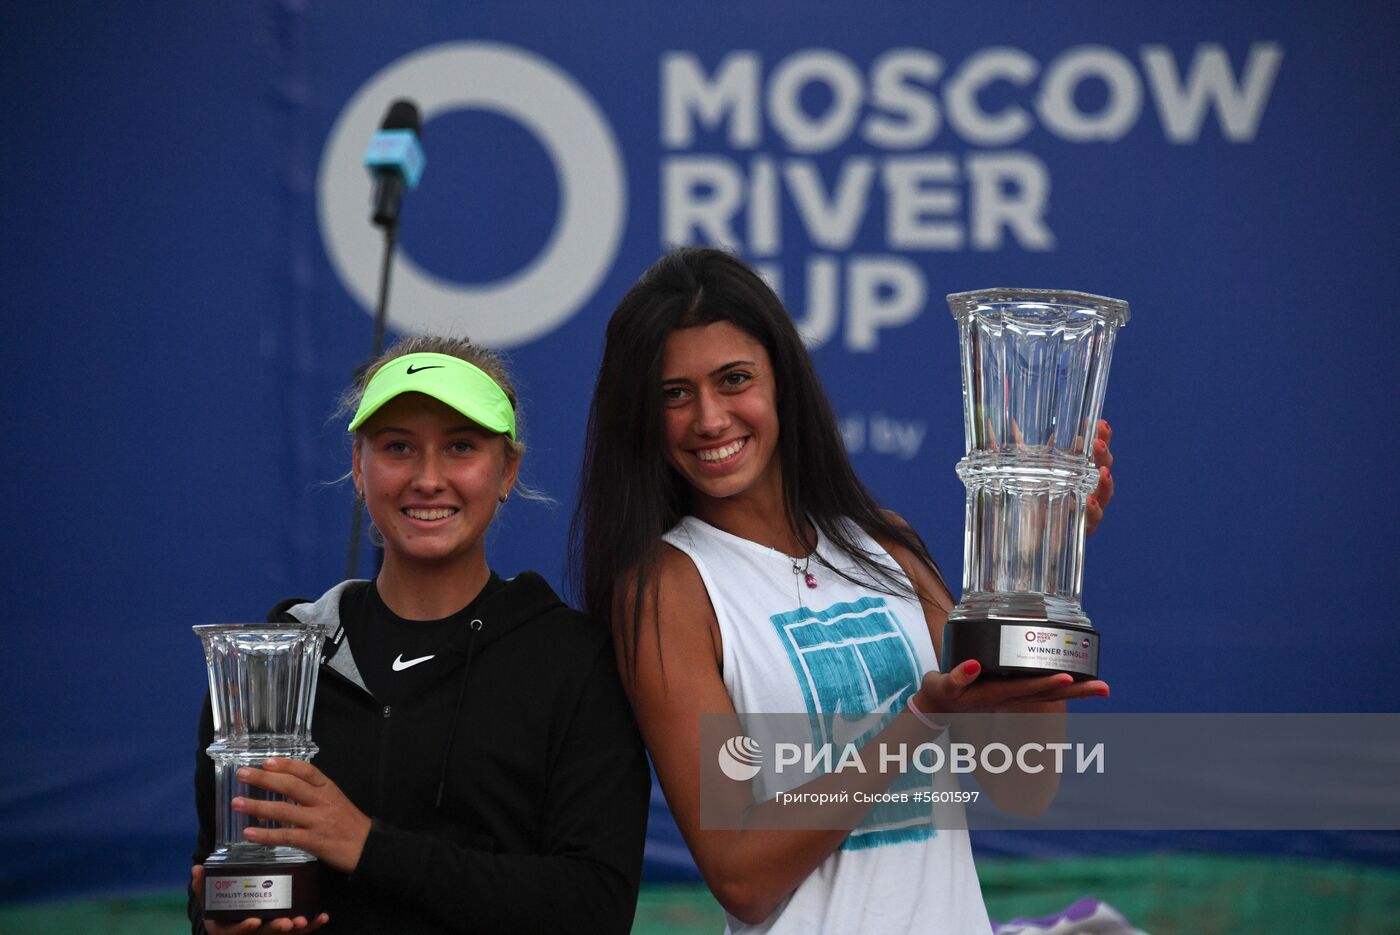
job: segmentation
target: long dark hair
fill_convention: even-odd
[[[571,529],[573,583],[589,613],[611,624],[618,635],[626,671],[635,676],[643,593],[657,585],[661,536],[690,511],[691,488],[665,461],[660,367],[665,343],[672,330],[729,321],[763,344],[773,366],[777,395],[778,439],[787,523],[800,538],[808,518],[826,539],[855,558],[868,580],[887,593],[910,593],[910,585],[859,544],[850,522],[876,537],[900,543],[938,572],[920,537],[879,508],[851,467],[831,408],[811,360],[783,304],[762,279],[739,258],[718,249],[687,247],[663,255],[625,295],[609,320],[604,351],[588,422],[578,504]],[[619,586],[630,589],[631,619],[615,620]]]

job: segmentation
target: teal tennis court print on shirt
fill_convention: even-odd
[[[782,640],[804,696],[811,721],[813,744],[832,744],[835,758],[846,744],[866,741],[898,714],[917,687],[923,673],[907,633],[883,597],[868,596],[852,602],[841,602],[819,611],[804,607],[770,617]],[[935,834],[928,806],[915,803],[887,803],[877,806],[844,842],[842,848],[853,850],[927,838]],[[927,789],[930,779],[912,770],[892,783],[891,790]]]

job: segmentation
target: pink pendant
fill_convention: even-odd
[[[806,585],[809,589],[813,589],[817,588],[818,584],[817,580],[812,573],[809,572],[804,574],[804,580]]]

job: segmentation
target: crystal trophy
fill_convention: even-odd
[[[309,734],[325,630],[301,623],[200,625],[193,628],[202,641],[208,672],[215,741],[205,750],[215,763],[216,848],[205,861],[204,918],[220,922],[304,916],[313,919],[319,911],[317,858],[297,847],[261,845],[244,839],[243,831],[250,826],[276,827],[231,808],[235,796],[276,801],[284,797],[237,780],[237,770],[243,766],[259,767],[268,756],[309,760],[319,751]]]
[[[942,661],[945,671],[969,659],[979,660],[987,676],[1044,675],[1067,671],[1080,680],[1098,677],[1099,636],[1080,606],[1087,499],[1099,483],[1091,455],[1117,331],[1130,317],[1126,301],[1076,292],[1041,289],[990,289],[949,295],[946,300],[959,325],[966,445],[956,471],[967,489],[963,598],[950,614],[943,635]]]

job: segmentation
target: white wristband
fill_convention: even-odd
[[[926,727],[935,733],[942,733],[948,729],[950,722],[935,720],[927,714],[919,710],[914,703],[915,693],[910,696],[906,704],[907,710]]]

